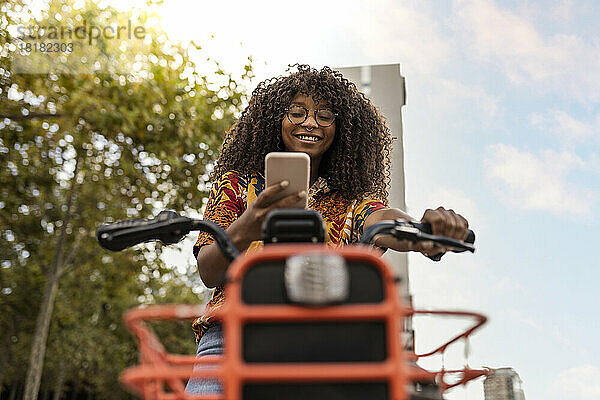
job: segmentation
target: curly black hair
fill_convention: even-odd
[[[367,197],[375,197],[387,203],[390,178],[390,156],[392,139],[383,117],[370,100],[339,72],[327,67],[318,70],[307,65],[292,65],[298,70],[289,75],[272,78],[261,82],[253,92],[248,106],[242,113],[239,119],[226,134],[221,153],[211,177],[213,182],[228,171],[235,171],[243,176],[250,174],[263,173],[265,155],[270,152],[285,150],[281,134],[281,124],[287,108],[298,93],[312,96],[314,101],[325,101],[337,115],[335,136],[332,145],[323,156],[318,172],[319,176],[325,178],[330,189],[338,191],[346,198],[360,200]]]

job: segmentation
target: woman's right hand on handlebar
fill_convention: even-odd
[[[253,203],[252,202],[244,212],[226,231],[241,252],[247,249],[253,241],[262,240],[262,224],[267,214],[274,209],[283,208],[287,208],[291,206],[307,196],[306,191],[298,192],[276,200],[278,194],[282,191],[289,185],[289,181],[283,181],[279,183],[268,187],[263,190]]]

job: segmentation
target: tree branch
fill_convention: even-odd
[[[70,264],[77,252],[80,246],[83,237],[85,237],[87,232],[79,233],[76,237],[73,246],[70,251],[66,258],[60,267],[58,271],[58,277],[59,279],[64,275],[70,272],[75,269],[77,265]]]
[[[15,121],[22,121],[37,118],[58,118],[64,116],[64,114],[42,113],[30,113],[32,114],[24,115],[20,114],[6,115],[0,115],[0,119],[8,118],[9,119]]]
[[[72,207],[75,194],[75,190],[77,185],[75,181],[79,164],[79,159],[77,159],[74,171],[74,175],[68,195],[66,211],[63,220],[63,224],[60,231],[57,243],[56,250],[53,260],[50,274],[56,274],[60,275],[60,271],[64,264],[64,244],[66,237],[66,231],[70,222],[72,214]]]

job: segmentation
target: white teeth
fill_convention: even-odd
[[[304,140],[311,141],[315,142],[319,140],[319,138],[311,136],[308,136],[301,135],[297,136],[299,139]]]

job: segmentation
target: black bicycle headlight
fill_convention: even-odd
[[[349,288],[349,273],[344,258],[335,254],[317,253],[295,255],[287,258],[285,268],[285,286],[289,300],[296,303],[311,305],[322,305],[331,303],[342,302],[348,298]]]

